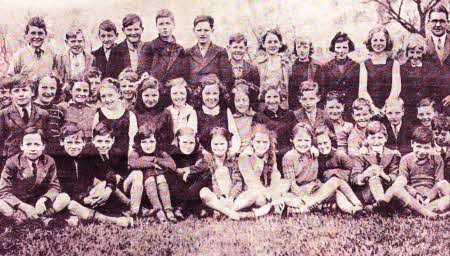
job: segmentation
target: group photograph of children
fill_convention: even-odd
[[[5,65],[0,74],[0,241],[0,254],[9,255],[315,255],[343,254],[370,255],[443,255],[449,251],[450,179],[450,71],[449,5],[444,1],[429,1],[429,10],[424,14],[427,34],[406,33],[401,42],[389,26],[382,22],[362,30],[364,41],[355,41],[350,33],[338,27],[321,35],[322,43],[296,27],[291,39],[275,22],[261,30],[224,31],[213,15],[202,10],[187,25],[196,42],[182,47],[175,32],[180,23],[171,8],[161,8],[144,18],[138,11],[126,13],[118,24],[105,17],[92,31],[76,23],[63,31],[64,38],[56,38],[48,28],[49,17],[31,14],[22,25],[13,29],[24,42],[8,56],[2,47],[16,42],[4,40],[0,43]],[[145,29],[155,31],[156,38],[143,37]],[[354,59],[352,55],[365,50],[366,58]],[[359,230],[337,241],[349,229]],[[90,42],[91,37],[100,43],[96,49]],[[324,50],[330,54],[328,60],[321,57]],[[91,250],[79,245],[93,244]],[[277,247],[277,243],[293,243]]]

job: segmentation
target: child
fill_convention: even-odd
[[[331,136],[334,147],[344,149],[345,152],[347,152],[348,140],[350,133],[353,129],[353,124],[348,122],[344,121],[343,117],[345,102],[343,102],[343,95],[336,91],[329,91],[326,97],[325,104],[325,110],[327,118],[325,122],[327,126],[331,132]]]
[[[144,174],[144,185],[146,193],[153,207],[157,212],[156,214],[159,220],[163,222],[167,220],[171,222],[176,222],[176,220],[171,203],[169,187],[165,177],[166,172],[176,171],[176,164],[169,154],[159,148],[160,141],[156,139],[155,131],[153,127],[145,126],[141,126],[135,138],[135,149],[131,154],[129,160],[130,170],[141,170]]]
[[[397,150],[402,156],[410,152],[411,152],[409,135],[410,137],[410,120],[403,118],[405,113],[404,108],[404,103],[402,99],[398,98],[397,100],[391,100],[386,102],[385,111],[387,117],[384,121],[384,125],[386,126],[388,134],[388,138],[386,146],[393,150]]]
[[[87,103],[93,106],[99,106],[101,105],[100,101],[98,97],[98,90],[100,86],[102,73],[101,72],[98,68],[94,67],[91,68],[84,73],[84,77],[83,81],[88,83],[89,85],[89,89],[90,93],[88,102]]]
[[[83,130],[88,141],[92,140],[92,131],[93,121],[96,110],[96,108],[91,106],[87,102],[89,98],[89,84],[85,82],[74,82],[69,85],[71,99],[67,102],[63,102],[58,105],[64,112],[64,118],[65,122],[70,122],[77,123]]]
[[[309,125],[311,130],[312,130],[321,125],[325,122],[325,114],[323,110],[317,107],[317,105],[320,100],[319,91],[319,87],[318,83],[311,81],[303,81],[300,86],[300,91],[298,94],[298,101],[300,102],[301,108],[293,112],[298,123],[305,123]]]
[[[116,41],[118,35],[116,26],[111,20],[106,20],[100,23],[99,28],[98,36],[102,42],[102,46],[98,49],[92,52],[92,54],[95,58],[94,62],[92,66],[97,68],[100,72],[101,76],[100,79],[105,78],[107,74],[109,74],[108,70],[111,69],[112,63],[110,62],[110,58],[112,50],[116,45],[115,41]],[[95,95],[97,94],[92,94]]]
[[[95,147],[95,158],[92,162],[95,167],[94,169],[103,173],[113,172],[113,181],[115,181],[116,189],[112,190],[118,199],[129,208],[128,214],[131,216],[135,216],[139,213],[143,189],[143,176],[142,172],[137,170],[131,171],[128,168],[128,155],[123,153],[123,149],[114,146],[116,139],[114,131],[111,127],[101,121],[94,128],[93,137],[93,144]],[[130,198],[124,195],[129,194]],[[96,197],[91,195],[91,199]]]
[[[252,106],[257,106],[257,94],[255,98],[250,97],[250,88],[244,83],[238,83],[232,91],[231,98],[231,103],[230,110],[232,114],[235,121],[236,126],[239,133],[239,137],[241,141],[241,149],[246,148],[250,144],[251,138],[251,130],[253,119],[256,114]]]
[[[19,146],[23,131],[30,127],[36,127],[47,131],[48,116],[48,112],[38,107],[32,102],[33,92],[32,88],[34,83],[26,77],[19,75],[15,75],[8,80],[7,87],[11,88],[11,94],[12,104],[0,112],[0,144],[3,149],[3,156],[8,157],[8,158],[20,152]]]
[[[208,138],[212,129],[216,127],[223,127],[233,134],[232,144],[230,146],[230,151],[236,154],[240,146],[240,140],[238,131],[232,115],[227,110],[224,103],[224,91],[221,86],[223,86],[217,76],[212,74],[202,78],[200,86],[201,92],[201,107],[197,110],[198,126],[198,137],[203,148],[209,148]]]
[[[103,80],[99,92],[100,99],[102,103],[102,107],[98,109],[94,117],[93,126],[94,128],[98,123],[102,122],[108,126],[113,130],[113,137],[116,139],[113,147],[121,152],[122,155],[126,157],[131,152],[135,134],[136,134],[138,129],[136,115],[131,111],[127,110],[123,100],[120,99],[119,82],[114,79],[108,78]]]
[[[85,219],[94,219],[100,222],[110,223],[126,227],[132,224],[132,219],[124,217],[110,217],[98,212],[98,211],[88,207],[98,208],[97,204],[110,195],[115,188],[116,183],[113,170],[105,169],[98,169],[92,168],[92,159],[86,151],[86,142],[83,130],[73,123],[67,123],[62,129],[60,142],[64,152],[56,158],[57,172],[57,176],[60,182],[62,190],[66,194],[70,201],[67,206],[67,208],[72,216],[68,219],[68,223],[78,223],[78,218]],[[101,186],[103,194],[98,193]],[[98,195],[94,201],[92,195]],[[106,186],[102,183],[106,181]]]
[[[139,79],[138,75],[130,68],[126,68],[120,73],[119,78],[120,88],[121,94],[127,109],[133,111],[134,111],[136,104],[137,83]]]
[[[434,146],[436,150],[436,153],[441,155],[441,156],[444,161],[444,172],[445,180],[450,181],[450,123],[450,118],[443,114],[441,114],[432,120],[432,126]]]
[[[231,142],[231,134],[225,129],[221,127],[215,127],[210,132],[208,140],[210,144],[211,153],[213,154],[213,164],[209,167],[212,174],[212,187],[205,187],[200,190],[200,197],[204,204],[226,215],[232,219],[237,220],[241,217],[239,215],[236,211],[232,210],[234,200],[239,195],[242,190],[242,176],[238,168],[235,160],[229,153],[229,146]]]
[[[358,98],[352,105],[353,112],[352,116],[355,122],[355,126],[350,133],[348,139],[348,152],[350,156],[360,156],[360,149],[362,148],[365,136],[366,128],[372,117],[372,112],[370,102],[363,98]]]
[[[288,180],[283,180],[277,166],[277,161],[275,151],[275,139],[269,130],[264,124],[255,124],[252,129],[252,140],[251,145],[240,154],[238,161],[239,170],[242,175],[245,186],[244,191],[234,200],[233,210],[238,211],[254,205],[260,208],[254,208],[252,213],[241,213],[240,217],[255,217],[262,216],[268,213],[272,207],[272,202],[281,198],[290,188],[290,184]],[[279,214],[283,209],[277,205]]]
[[[258,69],[250,63],[245,60],[245,55],[249,56],[247,44],[247,39],[242,33],[238,33],[232,35],[229,39],[227,49],[231,58],[230,62],[232,67],[233,75],[236,80],[241,79],[253,84],[259,89],[260,83],[260,79]]]
[[[432,120],[436,117],[437,113],[435,109],[435,102],[429,98],[423,98],[417,105],[417,118],[420,123],[419,125],[426,127],[430,128],[431,130],[431,124]]]
[[[433,218],[437,217],[436,211],[445,211],[450,205],[450,186],[448,181],[444,180],[444,164],[441,156],[433,154],[432,135],[432,131],[425,127],[419,127],[414,130],[411,144],[414,151],[401,158],[399,170],[400,175],[395,181],[391,188],[387,190],[384,198],[384,202],[388,202],[395,196],[412,208],[425,216]]]
[[[7,108],[11,103],[11,92],[10,88],[7,87],[8,79],[10,79],[6,76],[4,76],[0,78],[0,110]]]
[[[41,130],[31,127],[25,130],[20,145],[21,152],[13,156],[7,160],[1,175],[0,184],[0,213],[5,216],[10,217],[15,216],[15,211],[21,211],[30,219],[35,219],[42,215],[49,215],[53,212],[61,211],[68,204],[64,195],[59,198],[60,186],[57,176],[55,162],[50,156],[43,154],[45,147]],[[21,218],[16,220],[20,222]]]
[[[367,145],[367,152],[363,153],[356,158],[351,175],[351,180],[357,189],[357,193],[365,205],[371,205],[378,208],[380,210],[386,206],[383,201],[384,199],[386,189],[391,186],[395,179],[397,178],[400,159],[398,154],[385,146],[387,139],[387,134],[386,127],[378,121],[371,121],[367,126],[365,133],[365,142]]]
[[[331,147],[331,141],[329,135],[329,130],[325,127],[319,127],[316,134],[317,145],[320,151],[320,162],[312,155],[311,150],[313,135],[311,131],[301,123],[294,128],[292,141],[294,148],[283,156],[283,169],[284,177],[290,181],[290,193],[284,197],[287,206],[294,207],[293,212],[303,212],[307,211],[313,206],[319,204],[324,205],[324,202],[329,201],[331,196],[336,195],[336,202],[338,206],[342,211],[353,214],[362,210],[362,204],[356,196],[347,182],[350,171],[350,160],[345,154],[342,149],[337,151]]]
[[[85,40],[83,32],[80,28],[71,28],[66,34],[66,39],[65,41],[69,49],[65,52],[60,54],[57,58],[57,70],[63,84],[66,85],[71,81],[82,81],[84,72],[92,67],[93,62],[94,58],[90,53],[85,51]]]
[[[175,134],[179,128],[186,126],[191,128],[195,131],[197,131],[197,115],[195,110],[191,105],[187,104],[188,98],[188,86],[183,78],[176,78],[168,82],[168,86],[170,87],[170,96],[173,103],[166,109],[170,112],[173,122],[173,133]]]
[[[159,143],[158,146],[162,151],[169,152],[170,150],[170,146],[174,139],[174,133],[172,116],[168,110],[163,107],[165,103],[160,99],[160,84],[155,78],[148,78],[142,79],[137,95],[136,112],[138,127],[146,126],[152,124],[155,128],[155,135]]]

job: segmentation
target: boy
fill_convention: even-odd
[[[150,42],[146,42],[143,46],[139,59],[138,74],[141,75],[146,72],[151,76],[156,78],[163,86],[168,81],[177,78],[182,77],[186,80],[189,73],[188,63],[185,57],[185,51],[182,46],[177,43],[175,38],[173,35],[173,31],[175,28],[175,20],[172,12],[166,9],[161,9],[157,14],[155,20],[156,26],[159,34],[157,38]]]
[[[242,33],[238,33],[232,35],[229,39],[228,45],[227,49],[231,57],[230,62],[232,67],[233,75],[235,79],[242,79],[247,81],[253,84],[259,88],[260,84],[260,78],[258,70],[255,66],[245,60],[245,55],[248,55],[247,39]]]
[[[0,110],[7,108],[11,103],[11,89],[6,86],[8,82],[8,77],[4,76],[0,78]]]
[[[387,134],[386,127],[378,121],[371,121],[367,126],[365,133],[365,142],[367,145],[367,152],[363,153],[356,158],[355,159],[354,166],[351,175],[351,181],[356,186],[357,192],[365,205],[371,205],[381,210],[384,205],[384,201],[385,189],[392,185],[393,181],[397,178],[400,159],[400,156],[385,146],[387,139]]]
[[[200,81],[203,76],[212,73],[217,75],[226,88],[232,88],[234,82],[232,69],[228,59],[228,55],[225,49],[216,45],[211,42],[211,36],[214,31],[214,19],[210,16],[199,15],[194,19],[194,33],[197,38],[197,44],[186,51],[187,57],[189,64],[189,77],[188,84],[194,89],[200,86]]]
[[[419,127],[413,132],[411,145],[414,151],[401,158],[399,170],[400,175],[395,181],[391,188],[387,190],[383,200],[388,203],[394,195],[413,209],[428,217],[436,217],[435,211],[445,211],[450,205],[450,185],[444,178],[444,172],[443,168],[444,164],[442,158],[438,155],[433,154],[432,135],[432,131],[425,127]],[[438,195],[442,195],[441,199]]]
[[[98,202],[109,195],[115,188],[115,180],[114,173],[107,169],[92,169],[92,158],[84,151],[86,143],[83,130],[73,123],[67,123],[62,129],[60,144],[64,150],[62,154],[56,159],[58,177],[63,192],[67,193],[71,200],[67,207],[69,211],[73,216],[72,218],[77,224],[78,218],[85,219],[94,219],[103,222],[107,222],[123,226],[127,226],[133,222],[128,218],[116,218],[106,216],[92,209],[85,207],[83,204],[96,207]],[[102,195],[105,197],[100,196],[100,191],[106,192]],[[102,183],[106,181],[106,186]]]
[[[404,103],[402,99],[398,98],[397,100],[387,101],[385,107],[386,117],[383,121],[383,123],[387,129],[388,135],[386,146],[393,150],[397,150],[402,156],[410,152],[411,152],[409,135],[410,137],[410,129],[409,120],[403,117],[405,113],[404,108]]]
[[[435,109],[435,102],[429,98],[423,98],[417,105],[417,118],[420,123],[419,125],[431,129],[431,121],[436,117],[437,113]]]
[[[298,95],[298,100],[302,107],[294,112],[296,118],[298,123],[304,123],[308,124],[311,130],[313,130],[320,125],[324,124],[325,120],[325,112],[317,107],[317,104],[320,100],[319,91],[319,87],[317,83],[309,80],[301,83],[300,87],[300,91]]]
[[[357,98],[359,99],[355,100],[352,106],[353,112],[352,116],[355,122],[354,128],[350,133],[348,139],[348,152],[350,156],[360,156],[360,149],[362,148],[365,135],[365,130],[373,115],[371,105],[366,99],[362,98]]]
[[[105,77],[111,77],[117,79],[120,73],[127,67],[131,67],[133,71],[137,71],[138,65],[138,60],[143,44],[141,40],[141,36],[144,30],[142,20],[138,15],[134,14],[129,14],[124,17],[122,24],[122,30],[127,38],[118,45],[111,50],[111,55],[109,60],[111,63],[110,68],[107,68]]]
[[[46,24],[41,17],[32,17],[28,22],[25,29],[25,38],[28,44],[23,48],[18,50],[13,56],[7,73],[11,76],[17,74],[27,74],[32,81],[37,81],[37,80],[41,74],[47,74],[52,72],[56,66],[56,56],[49,50],[44,50],[42,47],[47,36]]]
[[[61,54],[57,57],[57,67],[58,73],[64,85],[68,84],[70,80],[71,81],[82,81],[84,72],[92,66],[94,59],[92,55],[84,50],[85,44],[85,39],[82,30],[79,28],[71,28],[66,34],[66,44],[69,48],[68,51]]]
[[[437,154],[441,156],[444,161],[444,174],[445,180],[450,181],[450,148],[449,150],[450,142],[450,118],[445,115],[441,114],[432,120],[432,126],[434,146]]]
[[[329,91],[326,96],[325,103],[326,120],[325,121],[326,126],[328,127],[331,133],[332,142],[334,147],[343,149],[346,153],[348,149],[348,138],[350,133],[353,129],[353,124],[349,122],[344,121],[343,115],[344,111],[344,96],[342,93],[335,91]]]
[[[114,192],[114,195],[119,198],[120,201],[129,207],[129,213],[131,216],[135,216],[139,213],[143,189],[143,175],[141,171],[134,171],[130,172],[128,169],[128,161],[127,156],[124,155],[116,149],[112,147],[115,141],[112,129],[100,122],[95,126],[93,134],[93,144],[95,147],[95,156],[93,162],[94,169],[103,173],[113,172],[114,181],[115,181],[116,188],[109,193]],[[99,202],[105,202],[109,198],[104,197]],[[124,193],[131,194],[129,199]]]
[[[127,109],[133,111],[135,111],[134,110],[136,106],[136,101],[138,82],[139,78],[137,74],[131,68],[127,68],[123,70],[119,76],[120,89],[121,93],[123,99]]]
[[[112,64],[110,61],[111,51],[116,45],[115,41],[116,41],[118,35],[116,26],[111,20],[106,20],[100,23],[99,28],[98,36],[102,42],[102,46],[98,49],[92,52],[92,54],[95,58],[92,66],[97,68],[101,73],[101,79],[105,78],[105,74],[108,74],[108,70]]]
[[[30,127],[35,127],[40,128],[46,131],[47,130],[48,112],[36,106],[32,101],[33,94],[32,87],[33,83],[25,77],[20,75],[16,75],[11,77],[7,84],[7,87],[11,88],[11,94],[12,104],[8,107],[0,111],[0,145],[3,146],[3,156],[10,158],[21,151],[19,147],[22,134],[24,130]]]
[[[50,156],[43,154],[45,146],[43,142],[42,131],[32,127],[25,130],[24,135],[21,139],[20,147],[22,152],[13,156],[6,161],[0,180],[0,213],[5,216],[14,218],[20,216],[14,213],[20,210],[30,219],[34,219],[44,214],[47,215],[61,210],[68,204],[63,195],[59,198],[60,185],[57,176],[55,162]],[[18,221],[24,220],[19,218]]]
[[[94,106],[100,106],[100,104],[98,96],[98,91],[100,87],[101,81],[102,73],[98,68],[94,67],[91,68],[84,73],[84,77],[83,81],[89,84],[89,89],[90,93],[89,100],[86,102]]]

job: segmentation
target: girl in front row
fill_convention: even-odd
[[[164,222],[167,220],[171,222],[176,222],[176,220],[171,203],[170,192],[165,176],[167,172],[176,172],[176,164],[169,154],[162,150],[160,146],[160,141],[157,141],[154,128],[149,125],[145,125],[140,127],[139,131],[135,137],[134,150],[131,154],[129,160],[129,165],[131,170],[142,170],[144,174],[144,185],[146,193],[152,205],[154,210],[156,210],[156,215],[160,222]]]
[[[332,175],[322,184],[319,179],[319,164],[318,159],[311,154],[311,150],[313,137],[312,133],[304,124],[300,123],[295,126],[293,133],[292,143],[294,148],[283,156],[283,167],[284,177],[290,181],[290,192],[284,198],[279,201],[273,203],[279,203],[284,202],[288,206],[295,208],[293,212],[301,213],[309,211],[312,207],[323,203],[335,194],[336,196],[336,202],[339,208],[345,212],[353,214],[362,210],[362,204],[346,181],[338,176]],[[331,148],[331,142],[328,137],[328,147]],[[322,154],[329,153],[322,150]]]

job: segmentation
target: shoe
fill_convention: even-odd
[[[156,214],[156,216],[160,223],[164,223],[168,221],[167,220],[163,210],[159,210]]]
[[[79,220],[79,218],[75,216],[70,216],[70,217],[66,219],[66,223],[70,226],[74,227],[78,226]]]
[[[253,210],[253,214],[254,212],[255,217],[260,217],[265,215],[268,214],[272,207],[272,204],[267,204],[261,207],[257,208],[255,208]]]
[[[158,209],[150,209],[142,207],[141,210],[141,216],[144,217],[151,217],[155,215],[157,213]]]
[[[177,219],[174,214],[172,210],[170,209],[166,209],[166,216],[168,221],[174,223],[178,222],[177,221]]]
[[[178,207],[175,211],[174,214],[176,218],[180,220],[184,220],[185,218],[185,217],[182,212],[181,208]]]

